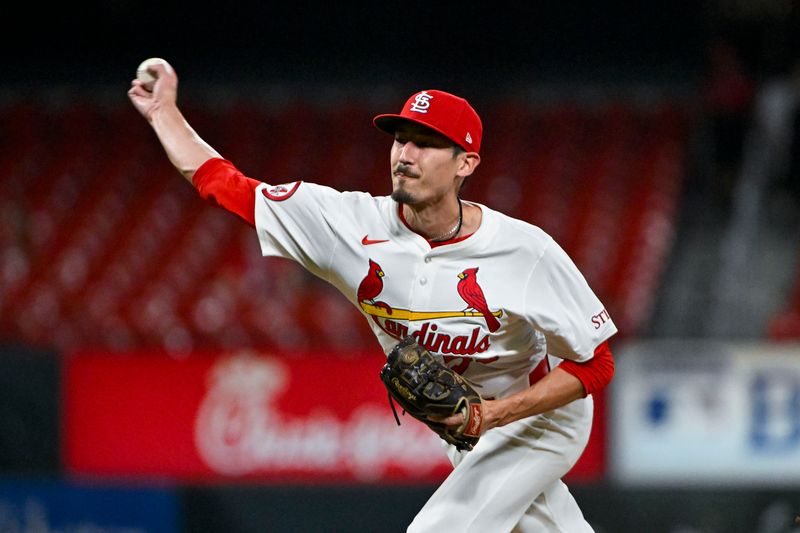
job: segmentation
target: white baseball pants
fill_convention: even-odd
[[[585,520],[580,509],[561,478],[571,469],[585,448],[591,427],[593,404],[590,396],[555,410],[488,431],[471,452],[459,452],[452,446],[448,446],[448,454],[455,468],[417,515],[408,529],[408,533],[551,533],[592,533],[592,529]]]

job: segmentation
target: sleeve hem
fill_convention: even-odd
[[[212,176],[219,166],[219,165],[224,164],[231,165],[230,162],[222,158],[212,157],[200,165],[192,176],[192,183],[195,188],[198,189],[202,186],[202,183]]]
[[[614,371],[614,360],[608,343],[604,341],[595,349],[593,357],[585,362],[579,363],[574,361],[568,360],[563,361],[558,367],[571,374],[577,378],[582,384],[584,389],[584,397],[601,390],[611,381]]]

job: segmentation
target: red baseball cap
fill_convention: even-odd
[[[378,129],[393,135],[400,121],[409,121],[423,125],[440,133],[464,149],[469,152],[479,152],[482,135],[482,123],[477,113],[465,99],[443,91],[435,90],[424,90],[416,93],[407,100],[400,114],[382,114],[374,117],[373,123]]]

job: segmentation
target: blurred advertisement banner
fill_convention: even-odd
[[[397,426],[388,403],[385,389],[377,376],[384,361],[376,356],[352,357],[305,354],[288,357],[240,352],[217,357],[196,355],[180,360],[152,354],[125,356],[79,354],[68,359],[65,372],[64,443],[66,467],[75,474],[165,476],[187,479],[243,477],[278,480],[365,481],[388,478],[402,480],[440,480],[451,470],[438,437],[410,416],[401,417],[402,426]]]
[[[612,467],[618,481],[631,484],[732,485],[775,487],[800,484],[800,345],[767,345],[688,342],[653,342],[627,346],[619,355],[612,397]]]
[[[116,488],[96,486],[81,486],[64,482],[0,481],[0,532],[35,532],[39,533],[58,532],[127,533],[174,533],[180,530],[179,525],[177,499],[173,491],[164,489]]]
[[[130,477],[163,477],[192,481],[236,479],[283,482],[368,482],[390,480],[402,482],[439,482],[452,471],[441,440],[422,424],[398,410],[402,425],[398,428],[378,374],[385,360],[374,355],[301,354],[281,355],[242,351],[216,355],[196,354],[179,359],[156,353],[107,354],[83,352],[67,357],[64,370],[63,451],[65,468],[74,475]],[[604,423],[599,422],[591,439],[600,443],[589,448],[570,476],[580,481],[599,479],[604,471]]]

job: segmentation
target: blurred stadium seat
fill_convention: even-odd
[[[160,346],[177,349],[225,347],[257,344],[288,348],[338,347],[348,349],[372,345],[370,331],[358,312],[330,287],[284,260],[261,258],[253,232],[234,217],[208,207],[176,173],[144,124],[129,107],[76,102],[61,106],[18,100],[3,105],[0,126],[0,333],[3,339],[67,349],[86,346],[117,348]],[[681,104],[664,100],[643,106],[622,99],[598,105],[573,101],[539,103],[509,99],[488,104],[484,116],[486,134],[483,163],[464,191],[464,196],[543,227],[569,251],[617,322],[623,337],[634,336],[646,325],[673,241],[677,204],[684,175],[689,116]],[[276,183],[302,178],[339,188],[387,193],[388,141],[370,127],[372,111],[347,104],[296,103],[278,109],[242,100],[223,109],[186,105],[183,113],[203,136],[250,176]]]

